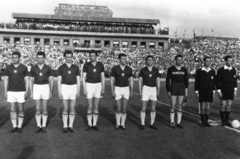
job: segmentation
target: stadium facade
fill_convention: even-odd
[[[154,19],[145,19],[119,18],[113,17],[113,12],[106,6],[86,5],[58,4],[60,5],[54,9],[55,14],[52,15],[44,14],[12,13],[12,17],[15,19],[15,23],[4,24],[0,29],[0,43],[4,43],[24,45],[56,45],[66,47],[73,47],[77,50],[87,50],[93,49],[100,50],[103,48],[112,48],[116,47],[125,48],[148,48],[153,49],[162,48],[167,49],[169,42],[169,28],[160,29],[160,28],[157,29],[153,26],[160,26],[160,20]]]

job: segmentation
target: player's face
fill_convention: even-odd
[[[68,63],[72,63],[72,59],[73,55],[71,54],[66,54],[65,57],[66,62]]]
[[[122,56],[120,59],[120,64],[125,65],[126,65],[126,56]]]
[[[148,61],[146,61],[148,66],[152,66],[154,63],[154,61],[152,57],[151,57],[146,60]]]
[[[97,57],[95,53],[90,53],[89,56],[91,62],[95,62]]]
[[[43,55],[38,55],[37,57],[37,61],[39,65],[43,64],[44,63],[44,59],[45,59]]]
[[[204,62],[204,66],[206,67],[210,67],[211,63],[211,59],[209,58],[207,58]]]
[[[17,55],[12,55],[12,63],[14,64],[18,64],[20,60],[20,57]]]
[[[183,58],[179,57],[174,61],[176,61],[176,65],[179,66],[183,65],[182,64],[182,59]]]
[[[228,66],[232,66],[233,60],[232,58],[228,58],[227,62],[226,60],[226,65]]]

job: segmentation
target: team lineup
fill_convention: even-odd
[[[29,97],[35,101],[36,110],[35,115],[37,127],[34,133],[47,133],[47,127],[48,113],[47,109],[48,103],[53,95],[53,75],[51,67],[45,64],[45,52],[37,52],[37,64],[28,71],[27,67],[20,63],[21,54],[18,52],[12,52],[12,64],[5,69],[4,86],[5,96],[10,105],[10,118],[12,123],[12,127],[11,133],[16,132],[20,133],[23,131],[24,111],[24,106],[25,100]],[[63,133],[75,132],[74,123],[76,112],[75,108],[77,99],[79,100],[82,80],[83,93],[87,100],[88,109],[86,113],[87,125],[86,131],[94,130],[99,131],[97,124],[99,113],[99,105],[100,99],[104,97],[105,91],[105,82],[104,65],[97,61],[97,53],[93,52],[89,53],[90,62],[85,63],[80,73],[80,68],[72,63],[73,55],[71,51],[67,50],[64,52],[65,64],[61,65],[57,71],[58,79],[57,84],[58,88],[58,98],[62,101],[63,109],[62,113]],[[197,70],[195,78],[195,85],[196,101],[198,99],[201,122],[200,127],[211,127],[208,121],[210,114],[210,107],[216,92],[221,102],[219,107],[220,113],[221,125],[231,127],[229,120],[232,102],[237,94],[237,80],[236,71],[232,64],[232,56],[224,56],[225,65],[216,72],[211,68],[211,58],[205,55],[204,60],[204,64],[201,68]],[[113,67],[111,71],[110,86],[111,84],[111,96],[116,102],[117,108],[115,114],[116,123],[115,130],[126,130],[125,122],[127,117],[127,110],[128,102],[133,96],[133,76],[132,69],[126,65],[128,55],[121,53],[118,55],[119,65]],[[175,63],[172,67],[168,68],[166,80],[166,89],[171,105],[169,112],[170,122],[170,128],[185,128],[181,125],[183,105],[187,101],[189,81],[188,72],[186,68],[182,66],[183,59],[183,55],[175,55]],[[150,111],[150,128],[154,130],[159,129],[155,126],[156,110],[156,104],[160,96],[160,73],[154,66],[154,55],[147,55],[145,59],[146,66],[140,70],[139,78],[138,82],[139,86],[139,94],[141,102],[140,120],[139,129],[144,131],[145,125],[146,110],[149,100],[151,106]],[[174,120],[176,114],[178,120]]]

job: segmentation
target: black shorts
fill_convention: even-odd
[[[213,102],[213,90],[199,90],[199,101],[200,103],[205,102],[211,102],[209,103]]]
[[[234,84],[230,83],[231,84],[225,84],[221,85],[221,91],[223,96],[222,96],[221,100],[233,100],[234,98]]]
[[[171,83],[171,95],[174,96],[185,96],[185,87],[184,83]]]

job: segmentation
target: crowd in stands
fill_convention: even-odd
[[[119,33],[140,34],[155,34],[156,32],[152,25],[144,25],[138,24],[134,25],[134,24],[129,25],[120,23],[121,24],[115,24],[117,23],[111,24],[112,23],[106,24],[98,23],[94,22],[90,23],[90,22],[85,23],[81,22],[77,22],[69,23],[70,22],[65,23],[61,22],[59,23],[53,22],[55,23],[41,22],[18,22],[14,23],[0,23],[0,28],[15,29],[45,30],[69,31],[86,32],[96,32],[115,33]],[[159,31],[158,33],[167,34],[168,34],[168,30],[164,29]]]
[[[127,63],[133,70],[135,76],[137,77],[140,69],[144,67],[145,63],[145,59],[146,55],[150,54],[154,55],[155,59],[155,67],[159,69],[162,74],[166,74],[167,68],[171,66],[174,62],[174,57],[178,54],[182,54],[184,57],[183,61],[183,65],[187,68],[191,76],[195,76],[196,70],[202,66],[204,56],[209,55],[212,59],[212,68],[216,70],[221,67],[224,63],[223,56],[229,55],[233,56],[233,63],[235,68],[240,71],[240,40],[236,39],[212,39],[207,38],[203,39],[193,39],[183,42],[185,40],[179,40],[178,43],[173,42],[169,44],[169,49],[166,50],[162,49],[131,48],[112,48],[104,49],[100,52],[97,60],[102,62],[105,67],[105,72],[108,77],[112,67],[118,64],[117,54],[122,53],[127,54]],[[74,53],[74,59],[73,57],[74,64],[78,65],[80,69],[83,64],[89,61],[88,54],[87,52],[81,52],[73,50],[73,48],[65,48],[57,46],[26,45],[12,45],[0,44],[0,64],[3,69],[9,64],[11,63],[11,53],[14,51],[20,51],[22,55],[22,63],[30,67],[36,64],[36,53],[39,51],[44,51],[46,54],[46,64],[50,65],[53,70],[57,70],[60,65],[64,63],[63,53],[65,49],[71,49]]]

